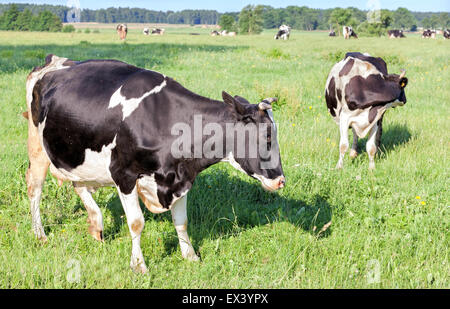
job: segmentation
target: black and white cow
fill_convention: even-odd
[[[119,36],[120,40],[125,40],[128,32],[128,28],[126,24],[119,24],[118,26],[117,24],[116,30]]]
[[[382,131],[382,119],[386,110],[392,107],[400,106],[406,104],[405,88],[408,82],[404,70],[401,75],[393,74],[388,74],[386,62],[382,59],[369,56],[371,55],[355,52],[346,54],[345,59],[334,65],[327,79],[325,97],[328,109],[331,115],[340,129],[340,156],[336,168],[342,168],[344,156],[349,147],[348,136],[348,130],[350,126],[353,131],[353,143],[350,154],[353,159],[357,156],[357,145],[358,137],[362,138],[369,134],[366,148],[369,158],[369,169],[375,169],[374,157],[380,144]]]
[[[279,30],[275,36],[274,39],[276,40],[281,39],[285,40],[289,39],[291,28],[289,26],[285,25],[281,25],[279,28]]]
[[[154,35],[163,35],[165,31],[165,29],[155,28],[153,30],[152,28],[151,34]]]
[[[344,39],[350,39],[350,37],[358,38],[357,34],[356,33],[351,26],[343,26],[343,33]]]
[[[148,36],[150,33],[150,32],[149,28],[144,28],[143,30],[143,34]]]
[[[388,37],[391,38],[405,38],[405,35],[403,34],[403,30],[388,30]]]
[[[336,35],[336,34],[334,30],[330,30],[329,35],[331,37],[335,37]]]
[[[221,35],[220,32],[219,32],[215,30],[214,30],[212,31],[211,31],[210,35],[213,36],[220,36]]]
[[[212,100],[191,92],[172,79],[156,72],[143,69],[116,60],[93,60],[77,62],[49,54],[44,66],[35,68],[27,80],[28,149],[30,164],[26,176],[32,216],[32,227],[37,238],[45,241],[46,237],[41,221],[39,207],[42,189],[48,168],[59,181],[71,181],[88,212],[90,225],[89,231],[98,240],[103,240],[103,221],[101,212],[91,195],[92,190],[104,186],[116,186],[125,213],[132,238],[131,268],[140,272],[147,272],[140,245],[140,236],[144,226],[144,218],[139,205],[139,196],[150,211],[160,213],[171,210],[183,257],[192,260],[198,259],[187,235],[187,218],[186,207],[187,195],[199,173],[213,164],[223,161],[229,162],[232,166],[260,181],[265,190],[274,191],[283,187],[285,183],[276,136],[276,129],[270,104],[276,99],[267,99],[258,104],[251,104],[242,97],[222,93],[223,101]],[[251,128],[257,128],[252,140],[249,133]],[[264,152],[254,150],[261,146]],[[220,136],[219,131],[226,133]]]
[[[447,29],[443,31],[444,40],[445,39],[450,39],[450,29]]]
[[[422,38],[430,38],[435,39],[436,37],[436,31],[433,31],[429,29],[428,29],[424,31],[423,30]]]

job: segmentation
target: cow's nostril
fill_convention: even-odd
[[[279,179],[279,187],[284,187],[285,183],[285,178],[283,177]]]

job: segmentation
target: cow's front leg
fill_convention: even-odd
[[[187,194],[174,203],[174,204],[171,208],[172,218],[178,235],[180,247],[183,258],[193,261],[198,261],[199,259],[194,250],[188,236],[187,231],[187,222],[188,224],[187,215]]]
[[[358,137],[354,128],[352,128],[353,136],[353,141],[349,156],[350,156],[351,159],[355,159],[356,158],[358,154],[357,149],[358,141]]]
[[[374,160],[377,149],[376,141],[377,133],[379,128],[377,124],[375,124],[370,131],[368,139],[366,145],[366,150],[368,154],[369,160],[369,170],[374,170],[375,168],[375,164]]]
[[[102,214],[100,209],[93,198],[87,187],[75,182],[73,183],[75,191],[78,195],[82,201],[88,213],[88,220],[89,226],[88,231],[95,239],[99,241],[103,241],[103,221]]]
[[[141,233],[144,227],[144,217],[140,208],[138,194],[137,189],[138,188],[134,187],[131,193],[126,194],[122,192],[119,187],[117,187],[120,199],[127,218],[127,221],[132,239],[132,252],[130,266],[134,271],[142,273],[146,273],[147,269],[142,252],[140,244]]]
[[[340,143],[339,147],[340,153],[338,162],[335,169],[339,169],[343,168],[343,162],[346,151],[347,152],[349,144],[348,137],[348,127],[349,127],[347,119],[341,116],[340,121]]]

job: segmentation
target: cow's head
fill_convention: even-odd
[[[404,89],[408,85],[408,80],[405,76],[407,72],[403,71],[400,75],[396,74],[372,74],[365,78],[361,76],[355,76],[351,78],[345,89],[346,93],[346,100],[349,107],[353,110],[359,108],[364,108],[372,106],[391,104],[387,107],[395,107],[404,105],[407,101]]]
[[[237,96],[233,97],[224,91],[222,95],[224,101],[232,111],[236,123],[234,125],[234,132],[227,132],[227,139],[233,136],[234,141],[226,159],[229,162],[236,168],[261,181],[263,188],[268,191],[273,191],[283,188],[285,184],[285,179],[282,168],[279,148],[277,138],[277,129],[274,121],[271,104],[276,101],[276,98],[270,98],[264,100],[258,104],[251,104],[244,98]]]

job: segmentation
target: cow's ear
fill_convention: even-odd
[[[402,89],[406,87],[408,83],[408,79],[406,77],[402,77],[404,78],[401,78],[399,82],[400,86]]]
[[[235,113],[242,116],[245,115],[246,111],[246,107],[245,104],[239,101],[234,98],[229,94],[227,92],[223,91],[222,93],[222,97],[225,103],[230,106]]]

